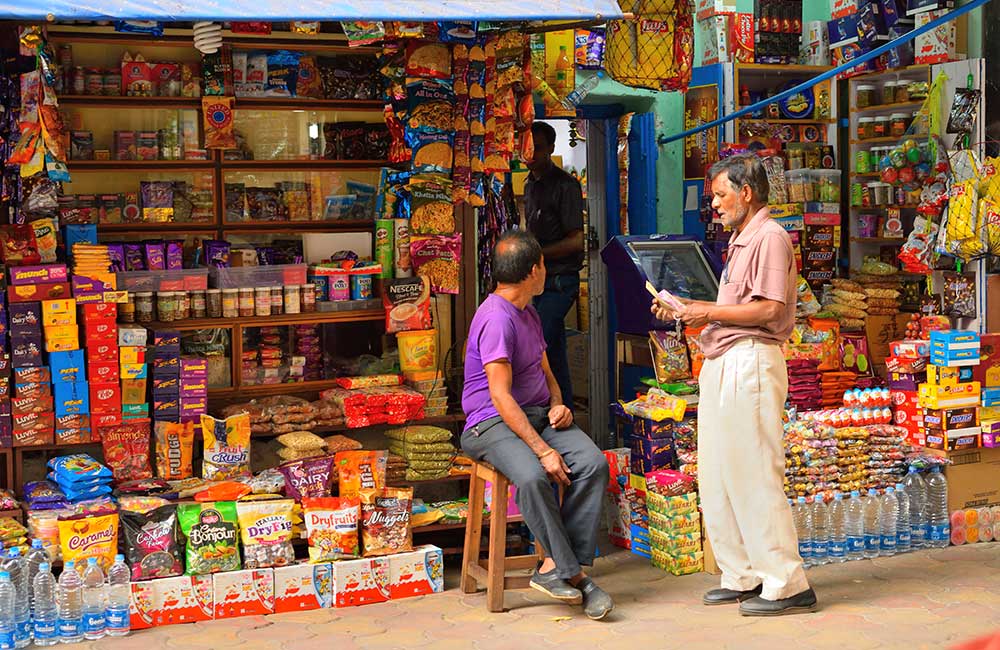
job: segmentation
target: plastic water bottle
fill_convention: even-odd
[[[860,496],[860,491],[851,491],[851,498],[847,503],[846,516],[847,560],[859,560],[863,558],[865,546],[864,537],[864,501]]]
[[[865,542],[864,557],[870,559],[879,558],[880,552],[881,524],[880,519],[880,502],[874,489],[869,489],[867,496],[862,498],[864,505],[864,538]]]
[[[818,565],[824,565],[830,562],[829,553],[830,518],[828,508],[822,496],[813,497],[812,512],[813,534],[812,552],[813,550],[813,564]]]
[[[887,556],[896,555],[898,510],[898,502],[894,493],[894,488],[888,487],[885,492],[880,501],[880,516],[881,530],[880,551],[882,555]]]
[[[31,641],[30,607],[29,584],[27,580],[27,567],[25,558],[21,554],[19,548],[15,547],[10,549],[0,568],[8,573],[15,590],[14,612],[15,630],[15,647],[20,648],[27,647]]]
[[[950,521],[947,502],[948,498],[947,481],[939,466],[934,466],[927,481],[927,518],[930,528],[929,545],[938,548],[947,547],[950,542]]]
[[[83,578],[83,625],[84,637],[88,640],[96,640],[104,637],[106,632],[105,614],[107,610],[105,577],[95,557],[90,557]]]
[[[29,590],[29,597],[32,611],[34,611],[34,596],[33,589],[29,588],[34,584],[34,579],[37,575],[40,569],[41,563],[51,563],[51,560],[40,539],[34,539],[27,557],[27,571]]]
[[[927,492],[926,484],[916,467],[911,466],[904,482],[906,493],[909,499],[909,510],[911,538],[911,548],[918,549],[927,546],[927,532],[928,526],[926,512],[926,498]]]
[[[580,84],[563,99],[561,101],[562,106],[568,110],[573,110],[596,88],[603,77],[603,72],[598,72]]]
[[[903,483],[898,483],[895,488],[898,505],[897,532],[897,540],[896,549],[897,553],[905,553],[911,551],[910,508],[910,500]]]
[[[115,557],[115,561],[108,573],[108,580],[106,624],[108,636],[126,636],[130,631],[130,600],[131,596],[130,579],[130,572],[123,555],[119,554]]]
[[[812,566],[812,515],[810,507],[807,505],[805,497],[798,497],[797,501],[793,509],[793,518],[798,538],[798,546],[800,555],[805,565]]]
[[[56,645],[59,641],[57,623],[58,617],[56,601],[57,585],[55,578],[51,572],[49,562],[44,562],[39,565],[37,573],[33,581],[33,599],[34,605],[33,628],[34,644],[40,646],[49,646]]]
[[[83,639],[82,620],[82,593],[83,583],[73,561],[69,560],[64,563],[63,572],[59,575],[57,594],[58,626],[60,643],[78,643]]]
[[[841,492],[834,493],[833,501],[828,505],[829,525],[829,549],[828,556],[830,561],[836,563],[847,562],[847,508]]]
[[[15,642],[15,607],[16,590],[8,571],[0,571],[0,650],[11,650],[16,647]]]

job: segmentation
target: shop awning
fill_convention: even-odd
[[[300,0],[295,2],[273,0],[0,0],[0,19],[35,20],[103,20],[124,19],[169,21],[222,20],[258,20],[267,21],[312,20],[386,20],[409,21],[462,20],[520,21],[537,20],[580,20],[622,17],[622,12],[616,0],[454,0],[399,0],[392,2],[381,0]]]

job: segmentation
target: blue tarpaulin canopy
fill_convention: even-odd
[[[534,20],[572,20],[622,17],[622,12],[616,0],[463,0],[398,0],[391,2],[384,0],[299,0],[295,2],[270,0],[0,0],[0,19],[33,20],[98,20],[129,19],[170,21],[221,20],[260,20],[264,21],[315,20],[386,20],[409,21],[462,20],[519,21]]]

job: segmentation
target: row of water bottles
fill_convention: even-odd
[[[118,555],[108,574],[107,580],[96,558],[89,558],[82,574],[73,561],[66,561],[57,582],[52,572],[49,556],[36,539],[27,558],[22,558],[18,549],[11,549],[0,565],[0,650],[25,647],[33,641],[37,646],[50,646],[60,643],[77,643],[84,639],[95,640],[108,636],[123,636],[129,633],[130,573],[122,555]]]
[[[842,493],[837,493],[828,505],[822,498],[810,499],[801,496],[792,506],[800,553],[807,566],[892,555],[920,548],[946,547],[950,542],[950,527],[947,506],[947,482],[939,467],[934,466],[925,482],[918,469],[911,467],[903,483],[887,488],[881,496],[873,489],[864,495],[854,490],[846,500]]]

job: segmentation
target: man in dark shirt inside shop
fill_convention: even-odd
[[[565,328],[566,315],[578,298],[584,255],[583,211],[584,205],[580,183],[573,176],[554,164],[551,157],[554,150],[556,134],[552,126],[543,122],[534,122],[532,126],[534,145],[534,159],[526,165],[531,172],[525,188],[526,207],[525,212],[526,226],[541,245],[548,273],[543,294],[534,299],[534,306],[540,317],[551,369],[558,383],[566,405],[572,409],[574,395],[570,379]]]

